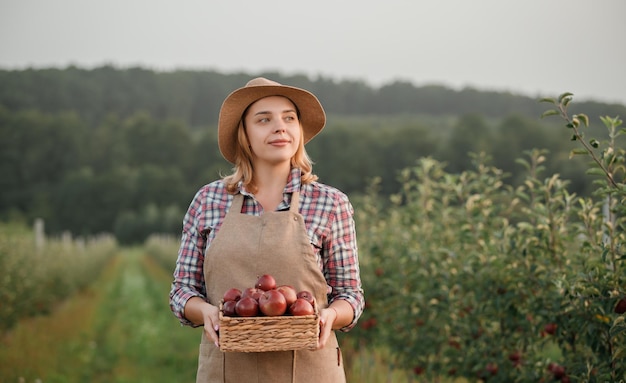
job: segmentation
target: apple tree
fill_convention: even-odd
[[[505,173],[490,164],[486,155],[474,155],[474,169],[458,174],[447,173],[444,164],[430,158],[420,159],[415,167],[402,171],[402,190],[385,202],[374,191],[362,201],[358,214],[362,274],[368,305],[356,331],[362,344],[389,349],[393,365],[419,380],[433,381],[447,375],[475,381],[505,382],[570,381],[618,381],[626,376],[626,327],[622,308],[626,293],[624,238],[625,220],[624,151],[617,146],[621,120],[602,118],[609,131],[609,141],[584,141],[583,150],[595,162],[589,173],[601,175],[597,193],[586,199],[567,192],[568,183],[557,174],[545,176],[543,165],[549,158],[543,150],[533,150],[518,161],[527,171],[525,182],[517,187],[507,186]],[[588,119],[579,114],[569,119],[566,106],[572,96],[567,94],[553,101],[559,113],[580,142],[585,138],[579,130],[581,121],[588,126]]]

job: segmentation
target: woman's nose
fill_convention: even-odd
[[[282,121],[277,121],[275,126],[274,128],[274,132],[282,132],[286,131],[286,127],[284,122]]]

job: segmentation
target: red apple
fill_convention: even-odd
[[[223,296],[223,300],[224,302],[233,301],[237,301],[241,298],[242,294],[242,293],[239,289],[235,288],[231,288],[225,292]]]
[[[242,293],[242,298],[245,297],[250,297],[258,301],[258,300],[263,293],[265,291],[256,288],[250,287],[245,289],[244,289]]]
[[[509,353],[508,359],[513,362],[519,362],[521,358],[521,354],[520,351],[515,351],[510,354]]]
[[[276,288],[276,290],[283,294],[286,300],[287,304],[287,306],[289,306],[294,303],[297,298],[297,293],[294,287],[293,287],[289,285],[281,285]]]
[[[264,291],[272,290],[276,288],[277,284],[275,279],[272,275],[266,274],[259,276],[256,283],[254,287],[255,287]]]
[[[306,290],[302,290],[297,293],[297,298],[301,298],[307,300],[312,306],[314,303],[314,298],[311,292],[310,292]]]
[[[307,300],[303,298],[298,298],[289,308],[289,314],[296,316],[313,315],[315,313],[313,305]]]
[[[545,333],[552,335],[554,335],[556,332],[558,326],[554,323],[549,323],[545,325],[544,328]]]
[[[461,344],[457,340],[451,339],[448,341],[448,345],[458,350],[461,349]]]
[[[490,373],[493,376],[497,375],[498,371],[498,365],[495,363],[488,363],[486,367],[486,371]]]
[[[281,316],[286,312],[287,306],[286,300],[283,294],[278,291],[274,289],[264,292],[259,299],[259,308],[262,313],[268,316]]]
[[[254,298],[250,297],[243,297],[236,303],[235,308],[237,315],[244,317],[252,317],[258,315],[258,302]]]
[[[553,362],[551,362],[547,365],[547,369],[549,372],[553,372],[554,369],[557,364]]]
[[[561,379],[564,375],[565,377],[565,367],[560,365],[556,365],[552,367],[552,372],[556,380],[557,379]]]
[[[236,312],[235,307],[237,303],[237,301],[225,301],[222,308],[223,310],[223,315],[226,316],[233,317],[231,316],[236,316]]]

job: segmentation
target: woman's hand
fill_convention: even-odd
[[[338,313],[335,308],[329,307],[321,310],[320,315],[320,334],[317,349],[322,349],[326,344],[329,338],[335,322],[337,318]]]
[[[184,314],[186,318],[196,325],[203,325],[206,337],[215,343],[216,347],[219,347],[219,311],[218,307],[208,303],[199,297],[192,297],[187,302],[184,309]]]
[[[207,304],[206,311],[204,315],[204,330],[206,337],[214,342],[215,346],[219,348],[219,308],[213,305]]]
[[[323,348],[331,335],[331,331],[340,329],[348,325],[352,322],[354,315],[354,311],[351,305],[346,301],[342,299],[334,300],[331,305],[326,308],[321,310],[320,315],[320,334],[318,342],[318,349]]]

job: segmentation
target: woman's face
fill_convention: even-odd
[[[274,166],[285,162],[289,163],[297,150],[301,139],[301,129],[295,105],[287,98],[280,96],[269,96],[261,99],[250,105],[244,118],[244,124],[255,163],[264,162]]]

